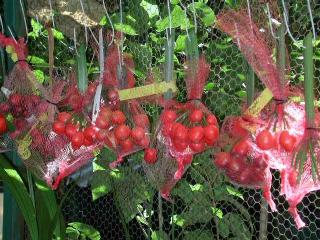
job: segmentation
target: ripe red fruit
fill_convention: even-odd
[[[206,121],[208,125],[218,125],[217,119],[216,119],[215,115],[211,114],[207,116]]]
[[[131,134],[132,138],[137,142],[141,141],[145,136],[145,130],[143,128],[139,127],[134,127],[136,128],[132,129]]]
[[[240,155],[247,155],[247,154],[249,151],[249,146],[248,142],[244,139],[245,140],[242,140],[235,144],[232,151]]]
[[[203,142],[199,142],[197,143],[192,143],[190,144],[190,148],[195,152],[203,152],[205,149],[205,143]]]
[[[92,145],[93,143],[93,141],[86,138],[85,137],[83,144],[84,146],[88,146],[87,147]]]
[[[58,121],[65,123],[69,122],[69,121],[72,117],[72,115],[70,113],[66,112],[60,112],[58,115]]]
[[[150,140],[148,136],[146,136],[141,140],[140,140],[138,144],[142,147],[145,148],[147,148],[149,146],[150,142]]]
[[[89,96],[93,96],[95,94],[96,90],[96,84],[95,83],[91,83],[91,85],[90,83],[87,89],[87,93]]]
[[[109,101],[117,101],[119,99],[119,95],[117,91],[114,89],[110,89],[107,94],[107,97]]]
[[[70,139],[72,139],[72,138],[78,131],[76,126],[70,123],[68,124],[67,124],[65,128],[65,132],[66,136]]]
[[[151,164],[155,164],[157,161],[157,150],[154,148],[148,148],[146,149],[145,150],[144,159],[146,163]]]
[[[8,113],[10,110],[10,105],[7,103],[0,103],[0,112],[3,113]]]
[[[209,125],[204,128],[204,132],[205,140],[208,145],[213,145],[217,140],[219,136],[219,129],[214,125]]]
[[[76,132],[73,136],[71,140],[72,147],[75,149],[79,149],[84,143],[84,138],[85,140],[83,132]]]
[[[127,139],[130,135],[130,131],[131,132],[129,127],[123,124],[121,125],[120,125],[116,128],[114,133],[117,140],[123,140]]]
[[[103,129],[107,129],[109,125],[109,124],[108,120],[99,115],[96,119],[96,122],[95,123],[98,128]]]
[[[96,137],[98,141],[104,141],[107,136],[107,130],[99,130],[97,133]]]
[[[172,129],[172,128],[174,124],[172,123],[168,123],[164,125],[163,124],[162,131],[163,136],[168,137],[170,136]]]
[[[194,109],[190,114],[189,116],[189,120],[194,123],[202,122],[201,121],[202,119],[204,114],[203,113],[202,111],[198,109]]]
[[[179,125],[173,130],[173,134],[174,138],[176,141],[187,142],[188,138],[188,128],[181,124]]]
[[[288,152],[292,152],[294,148],[296,142],[296,138],[297,137],[290,135],[288,131],[282,131],[279,138],[279,142],[282,147]]]
[[[97,130],[93,127],[95,126],[88,126],[90,127],[85,128],[83,134],[84,132],[84,135],[85,139],[86,139],[92,143],[96,140],[97,134]]]
[[[249,184],[251,181],[251,177],[253,173],[253,169],[248,167],[244,169],[240,174],[238,179],[240,184]],[[259,174],[261,174],[260,172]]]
[[[20,105],[22,98],[22,96],[18,94],[11,94],[9,97],[9,101],[12,105],[16,106]]]
[[[256,143],[259,148],[263,150],[268,150],[272,148],[273,148],[275,143],[274,138],[271,133],[267,130],[263,130],[257,135],[256,139]]]
[[[59,121],[55,121],[53,124],[52,130],[57,134],[59,135],[63,135],[65,132],[66,126],[64,122]]]
[[[177,151],[181,151],[181,152],[185,150],[188,146],[188,142],[177,140],[175,139],[173,142],[173,144],[175,148]]]
[[[193,143],[198,143],[203,139],[204,135],[204,131],[202,127],[201,126],[197,126],[192,128],[191,128],[189,132],[189,140]]]
[[[128,152],[132,150],[133,148],[133,143],[131,139],[128,138],[120,142],[120,145],[123,151]]]
[[[298,173],[295,169],[291,169],[293,170],[290,170],[288,174],[289,174],[288,179],[290,185],[294,187],[295,187],[297,183]]]
[[[101,107],[100,109],[99,116],[101,116],[103,118],[107,120],[109,120],[112,114],[112,110],[110,108],[106,107]]]
[[[231,159],[230,153],[226,152],[220,152],[215,155],[214,164],[219,168],[223,168],[221,169],[225,168]]]
[[[177,119],[177,115],[175,111],[171,110],[165,110],[162,114],[161,118],[164,124],[165,123],[169,123],[173,122]]]
[[[138,114],[133,117],[135,125],[143,128],[148,128],[150,124],[149,119],[147,115],[142,113],[143,114]]]
[[[111,119],[114,124],[119,124],[117,125],[124,124],[126,120],[126,118],[123,112],[119,110],[115,111],[112,114]]]
[[[7,132],[8,129],[5,116],[4,116],[0,114],[0,135],[1,135]]]
[[[227,169],[229,173],[235,174],[240,172],[245,167],[245,163],[243,159],[243,158],[238,157],[234,157],[228,162],[227,167]]]

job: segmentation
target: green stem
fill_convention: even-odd
[[[168,82],[169,82],[173,80],[174,64],[173,60],[174,56],[174,39],[175,39],[174,35],[174,31],[175,30],[171,29],[171,33],[172,34],[168,33],[168,37],[166,46],[165,55],[166,60],[165,62],[166,64],[165,69],[166,67],[165,76],[165,81]],[[169,91],[164,94],[165,99],[171,99],[173,95],[172,92],[173,91]]]
[[[30,172],[30,171],[27,170],[27,179],[29,191],[30,197],[32,201],[34,208],[35,206],[35,198],[33,184],[32,176]]]
[[[84,43],[83,45],[82,43],[78,50],[78,54],[76,58],[77,66],[77,72],[78,88],[79,90],[82,94],[86,92],[88,85],[88,75],[87,68],[86,51]]]
[[[282,87],[284,88],[286,81],[285,74],[286,76],[286,52],[285,33],[286,29],[284,24],[281,24],[281,25],[278,31],[278,35],[279,39],[278,38],[277,53],[277,58],[278,56],[277,63],[280,74],[280,79]]]
[[[246,90],[247,94],[247,105],[250,106],[254,100],[255,86],[255,76],[254,72],[250,66],[251,65],[247,64],[248,65],[247,78],[247,86]]]
[[[304,59],[303,64],[304,62],[304,81],[305,99],[306,115],[307,123],[307,127],[314,127],[314,118],[315,114],[314,109],[314,93],[313,89],[314,85],[314,81],[313,60],[313,49],[312,36],[311,32],[305,37],[304,42],[304,47],[305,47],[303,55]]]

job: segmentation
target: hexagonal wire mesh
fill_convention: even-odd
[[[298,231],[292,218],[287,211],[288,205],[283,196],[280,196],[280,177],[277,171],[273,173],[272,193],[279,212],[271,212],[263,199],[259,190],[240,188],[231,185],[213,166],[207,153],[198,156],[183,178],[173,190],[171,202],[163,200],[154,188],[148,183],[140,163],[143,156],[139,153],[129,158],[127,163],[120,167],[118,171],[108,171],[114,178],[108,178],[103,173],[100,178],[105,178],[106,188],[110,188],[107,195],[93,201],[90,188],[66,185],[61,188],[61,193],[69,194],[64,203],[63,210],[67,222],[78,221],[93,225],[99,230],[103,239],[194,239],[320,239],[320,230],[316,228],[320,223],[320,214],[317,208],[320,203],[320,196],[318,192],[310,193],[298,207],[299,213],[308,226]],[[248,65],[237,48],[228,36],[207,24],[204,14],[209,14],[213,18],[222,10],[231,6],[236,1],[208,1],[207,6],[200,1],[195,3],[197,8],[197,27],[200,47],[211,64],[211,74],[202,99],[208,108],[222,121],[227,115],[238,115],[241,111],[241,103],[246,102],[246,80],[248,73]],[[160,20],[167,21],[167,5],[161,1],[144,1],[126,0],[123,5],[128,17],[131,9],[136,9],[136,4],[145,5],[144,9],[139,7],[135,14],[131,13],[133,18],[146,13],[156,15],[146,24],[136,25],[134,30],[140,34],[127,34],[124,44],[126,52],[131,53],[136,63],[136,74],[141,84],[149,69],[155,70],[164,60],[165,31],[161,30]],[[289,18],[288,25],[295,42],[287,35],[286,40],[291,62],[290,75],[293,83],[298,84],[303,80],[302,49],[298,47],[306,33],[311,30],[307,1],[291,1],[286,3]],[[188,37],[185,30],[181,30],[182,21],[187,21],[185,15],[174,15],[172,21],[176,31],[175,66],[179,91],[177,99],[184,102],[186,93],[183,79],[184,39]],[[276,1],[250,1],[250,10],[254,21],[265,26],[265,30],[269,32],[267,2],[276,7],[271,9],[271,17],[280,21],[284,9],[279,0],[278,8]],[[187,16],[191,24],[193,23],[192,5],[190,1],[172,1],[171,10],[173,15],[183,12],[184,7],[187,7]],[[320,4],[310,0],[316,31],[320,29]],[[319,56],[317,56],[315,73],[317,86],[316,97],[320,95],[320,73]],[[145,105],[145,109],[151,117],[157,113],[159,109],[152,105]],[[256,78],[256,89],[261,91],[262,87]],[[30,53],[35,52],[37,46],[31,45]],[[239,5],[247,7],[248,0]],[[212,16],[208,6],[215,12]],[[160,235],[164,238],[155,238]]]

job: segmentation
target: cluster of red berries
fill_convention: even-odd
[[[1,135],[5,134],[8,130],[8,128],[5,116],[0,113],[0,135]]]

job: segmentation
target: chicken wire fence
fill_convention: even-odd
[[[318,192],[309,193],[298,206],[299,213],[307,225],[298,231],[294,222],[287,210],[288,204],[284,197],[280,195],[280,176],[278,172],[273,172],[272,194],[278,211],[272,212],[264,200],[260,190],[242,188],[233,185],[213,166],[211,153],[206,152],[197,156],[183,178],[174,188],[171,201],[164,200],[146,177],[141,161],[144,157],[141,152],[128,157],[126,163],[114,170],[107,170],[108,151],[95,160],[95,164],[106,166],[104,171],[92,172],[92,164],[85,167],[63,184],[58,191],[60,197],[67,195],[63,205],[63,212],[67,222],[78,221],[92,225],[99,231],[103,239],[262,239],[320,239],[320,231],[317,227],[320,223],[320,213],[317,207],[320,203],[320,196]],[[313,28],[318,35],[320,26],[320,4],[315,1],[285,1],[285,9],[282,1],[197,1],[193,6],[192,1],[171,1],[169,18],[168,7],[166,1],[125,0],[122,4],[124,14],[120,14],[117,3],[114,11],[110,13],[115,29],[125,31],[124,52],[132,54],[135,64],[135,74],[139,84],[143,84],[149,72],[160,72],[165,58],[166,28],[170,22],[175,31],[175,48],[174,63],[178,89],[177,100],[186,101],[186,94],[184,82],[183,63],[185,56],[185,39],[189,37],[186,26],[191,25],[196,26],[199,45],[199,49],[204,53],[211,66],[210,78],[206,85],[202,100],[212,113],[216,115],[220,123],[229,115],[239,115],[247,99],[247,80],[251,74],[249,66],[237,47],[228,36],[214,27],[215,16],[226,8],[246,8],[250,13],[253,21],[268,35],[270,45],[274,47],[277,22],[283,23],[285,17],[287,28],[286,41],[290,62],[290,81],[297,86],[303,82],[302,40]],[[60,38],[55,47],[56,76],[65,76],[69,66],[61,59],[71,59],[74,52],[73,40]],[[45,49],[32,34],[39,34],[35,18],[32,23],[33,31],[29,38],[29,55],[36,55]],[[320,52],[315,48],[315,79],[317,100],[320,93]],[[152,104],[145,104],[144,107],[151,119],[159,113],[160,109]],[[92,195],[92,185],[96,186],[103,195],[94,201]],[[38,74],[46,73],[37,62],[31,60]],[[95,76],[98,70],[94,63],[89,68],[89,76]],[[256,94],[263,88],[256,76],[255,81]],[[100,23],[111,29],[108,19],[104,17]],[[94,51],[89,47],[87,52],[90,57]],[[124,24],[119,25],[120,17],[124,19]],[[310,18],[310,8],[313,15],[313,24]],[[88,42],[94,42],[90,33]],[[196,22],[192,17],[195,9]],[[47,59],[45,52],[42,58]]]

